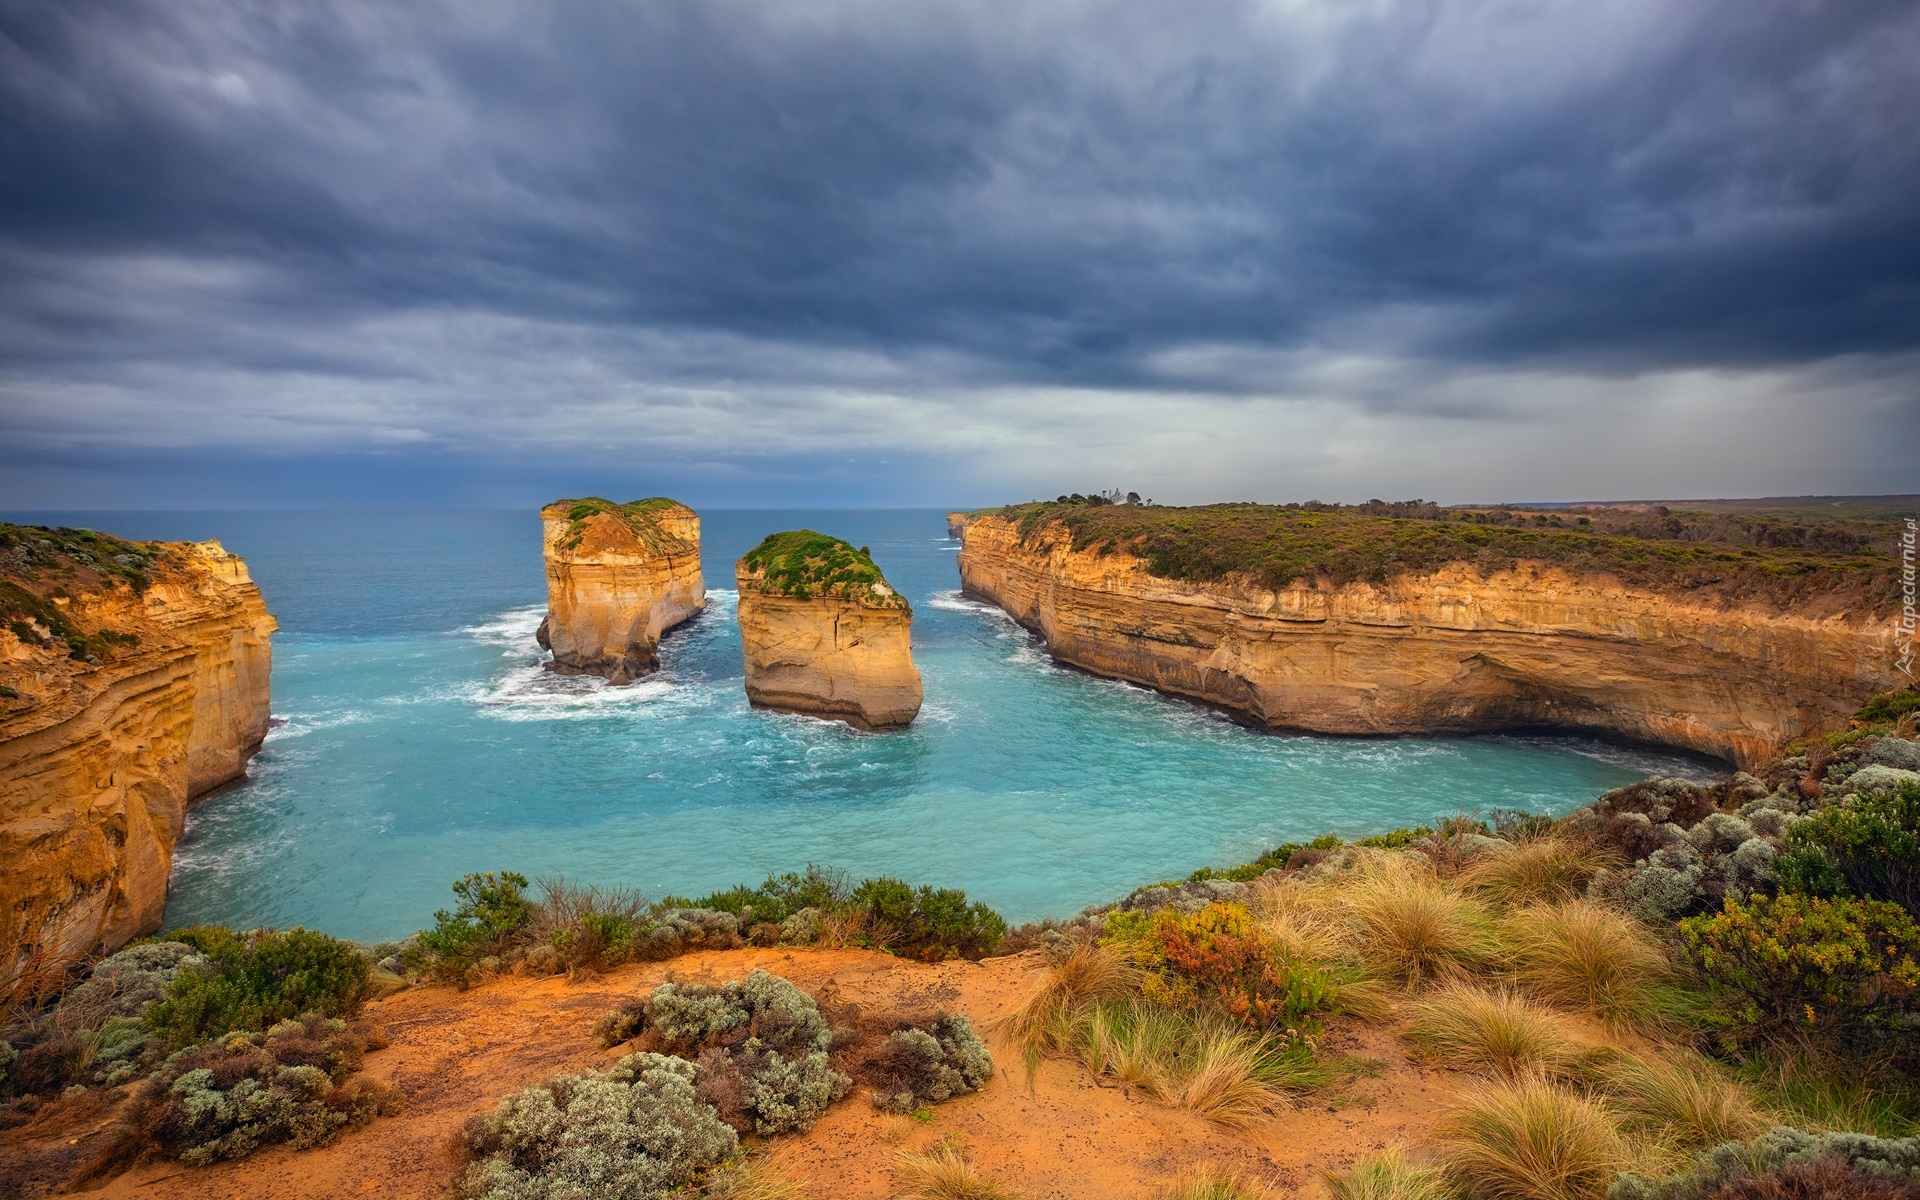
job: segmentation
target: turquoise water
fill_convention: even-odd
[[[709,611],[662,644],[663,672],[626,688],[544,673],[533,634],[544,606],[537,519],[530,513],[37,514],[26,519],[90,526],[133,537],[219,537],[248,560],[284,630],[275,639],[273,730],[246,783],[195,810],[176,858],[167,923],[304,924],[366,941],[402,935],[426,922],[462,872],[501,868],[637,887],[651,894],[697,894],[812,862],[963,888],[1015,920],[1068,914],[1152,880],[1247,860],[1280,841],[1372,833],[1458,811],[1508,807],[1564,811],[1653,771],[1701,775],[1706,763],[1577,739],[1523,737],[1371,740],[1268,735],[1243,728],[1198,707],[1052,665],[1041,647],[997,611],[958,596],[955,551],[939,512],[734,512],[703,513]],[[915,607],[914,643],[927,703],[909,731],[880,735],[748,709],[744,696],[730,563],[767,532],[805,524],[865,545]]]

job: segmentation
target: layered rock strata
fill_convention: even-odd
[[[134,544],[76,531],[15,527],[0,530],[0,688],[0,953],[0,978],[31,962],[56,965],[93,952],[111,950],[160,926],[173,851],[193,802],[245,777],[248,761],[263,741],[269,722],[270,635],[277,628],[243,562],[215,542]]]
[[[561,674],[596,674],[619,686],[658,670],[657,648],[663,633],[703,611],[706,600],[700,561],[700,523],[694,511],[669,499],[655,498],[622,504],[591,498],[555,501],[542,510],[543,548],[550,608],[536,635],[541,646],[553,652],[548,668]]]
[[[1064,528],[1042,526],[1024,537],[1013,519],[985,513],[967,519],[958,561],[965,594],[993,603],[1045,639],[1056,660],[1221,707],[1268,726],[1335,734],[1434,734],[1534,728],[1582,731],[1695,751],[1744,765],[1770,758],[1796,737],[1841,726],[1864,697],[1897,685],[1892,624],[1882,613],[1836,610],[1775,612],[1624,584],[1613,575],[1524,560],[1487,573],[1465,561],[1376,583],[1318,584],[1302,580],[1277,591],[1234,576],[1213,584],[1157,577],[1125,550],[1074,549]]]
[[[885,581],[865,549],[808,530],[773,535],[737,563],[738,613],[745,658],[747,695],[755,707],[840,720],[863,730],[896,729],[910,724],[923,700],[922,682],[911,656],[911,605]]]

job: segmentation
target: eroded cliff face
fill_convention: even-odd
[[[1042,527],[1025,540],[1007,518],[982,514],[966,521],[959,565],[965,593],[992,602],[1042,637],[1060,662],[1232,710],[1268,726],[1337,734],[1461,733],[1523,728],[1578,730],[1692,750],[1746,764],[1769,758],[1795,737],[1841,726],[1865,697],[1895,685],[1890,621],[1842,610],[1780,614],[1625,586],[1612,576],[1524,561],[1486,575],[1467,562],[1377,585],[1313,586],[1301,582],[1281,591],[1233,580],[1206,584],[1153,577],[1133,554],[1073,550],[1064,529]]]
[[[549,668],[562,674],[598,674],[614,684],[626,684],[658,669],[657,647],[663,633],[702,611],[706,601],[700,562],[699,516],[685,506],[662,498],[621,505],[590,499],[557,501],[543,509],[543,549],[549,592],[549,611],[537,634],[541,645],[554,653]]]
[[[736,565],[739,622],[745,657],[747,695],[755,707],[835,719],[869,731],[902,728],[915,719],[923,700],[922,682],[911,656],[910,607],[882,578],[854,585],[791,588],[750,555]]]
[[[57,959],[113,948],[160,925],[174,848],[194,800],[244,778],[248,761],[264,739],[269,721],[270,636],[276,627],[242,561],[215,542],[151,544],[139,546],[143,590],[59,555],[54,539],[32,539],[28,556],[0,563],[0,576],[16,598],[43,604],[44,621],[14,607],[0,644],[0,696],[0,948],[0,976],[37,951]],[[81,658],[61,638],[83,636]]]

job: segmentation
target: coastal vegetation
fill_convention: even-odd
[[[770,534],[741,560],[748,571],[757,574],[761,593],[805,600],[817,595],[856,599],[871,606],[909,609],[907,599],[888,585],[866,546],[857,548],[841,539],[805,529]]]
[[[1327,1179],[1334,1197],[1562,1200],[1692,1200],[1841,1195],[1913,1197],[1920,1165],[1920,941],[1912,885],[1920,795],[1920,703],[1893,693],[1863,705],[1851,726],[1709,786],[1659,777],[1612,791],[1569,815],[1458,813],[1353,842],[1331,835],[1138,889],[1115,903],[1015,930],[962,893],[811,867],[689,900],[496,872],[457,880],[453,905],[406,943],[360,948],[308,931],[180,930],[105,959],[54,1003],[28,1005],[9,1028],[4,1088],[15,1110],[127,1086],[115,1139],[92,1173],[155,1157],[207,1163],[275,1142],[316,1146],[401,1102],[355,1071],[378,1037],[357,1019],[367,999],[411,982],[485,986],[503,974],[591,976],[629,962],[748,947],[859,947],[929,961],[1031,951],[1038,979],[989,1031],[1034,1074],[1047,1059],[1069,1061],[1141,1098],[1243,1131],[1308,1098],[1337,1107],[1375,1066],[1348,1051],[1355,1029],[1381,1029],[1418,1062],[1459,1075],[1423,1145],[1388,1147]],[[918,1115],[983,1087],[993,1060],[968,1018],[954,1011],[870,1009],[756,969],[718,983],[670,978],[604,1010],[592,1031],[618,1058],[513,1092],[468,1125],[457,1191],[468,1198],[602,1194],[805,1195],[758,1156],[768,1139],[799,1137],[858,1088],[882,1112]],[[895,1156],[897,1186],[926,1194],[1011,1195],[954,1142]],[[1168,1195],[1261,1196],[1263,1183],[1208,1168]]]
[[[568,539],[562,546],[569,550],[577,549],[583,540],[588,520],[598,515],[610,515],[647,548],[659,552],[668,552],[682,549],[682,539],[663,525],[661,518],[685,507],[670,498],[652,497],[619,504],[599,497],[586,498],[557,500],[546,506],[542,513],[560,512],[569,523]]]
[[[1384,582],[1399,573],[1429,571],[1454,562],[1468,562],[1487,572],[1525,560],[1612,574],[1630,583],[1679,592],[1710,589],[1731,599],[1758,599],[1784,607],[1811,596],[1838,593],[1863,599],[1877,608],[1889,604],[1897,574],[1898,522],[1863,518],[1818,519],[1756,514],[1594,508],[1537,510],[1508,507],[1455,509],[1418,501],[1343,506],[1314,503],[1281,505],[1221,504],[1182,508],[1065,498],[988,510],[1015,522],[1024,538],[1064,536],[1074,550],[1136,554],[1156,576],[1207,583],[1238,575],[1277,590],[1296,583]]]
[[[120,648],[132,649],[140,644],[139,634],[105,628],[84,633],[63,610],[63,602],[74,594],[94,588],[128,588],[138,596],[151,586],[155,564],[167,557],[165,548],[153,543],[137,543],[83,529],[42,527],[0,523],[0,626],[10,630],[22,643],[46,648],[61,647],[75,660],[96,660]]]

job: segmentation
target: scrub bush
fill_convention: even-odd
[[[873,1087],[872,1104],[883,1111],[903,1113],[976,1091],[994,1071],[990,1053],[965,1015],[949,1014],[918,1025],[899,1020],[881,1021],[881,1029],[861,1038],[862,1031],[836,1031],[835,1061],[846,1067],[849,1074]]]
[[[1782,879],[1789,887],[1818,895],[1849,894],[1898,904],[1911,915],[1920,914],[1920,784],[1906,783],[1894,791],[1854,795],[1838,805],[1798,821],[1786,832],[1791,867],[1783,868]]]
[[[601,1200],[660,1200],[685,1188],[702,1172],[738,1155],[737,1133],[695,1095],[700,1069],[683,1059],[644,1052],[624,1057],[608,1070],[563,1074],[505,1097],[492,1114],[468,1121],[464,1143],[473,1161],[457,1180],[455,1191],[464,1200],[547,1200],[588,1196]]]
[[[1780,1125],[1751,1143],[1728,1142],[1714,1147],[1690,1170],[1660,1181],[1625,1173],[1608,1189],[1607,1200],[1914,1200],[1920,1197],[1920,1137],[1889,1139],[1853,1133],[1815,1134]]]
[[[368,1048],[384,1044],[337,1019],[310,1013],[246,1036],[218,1038],[171,1055],[135,1092],[116,1142],[86,1172],[93,1177],[147,1158],[166,1157],[197,1165],[244,1156],[264,1145],[285,1141],[297,1149],[326,1144],[341,1130],[397,1110],[401,1097],[365,1079],[350,1079]]]
[[[847,1095],[852,1080],[830,1067],[828,1052],[834,1039],[814,1000],[786,980],[757,969],[744,979],[717,986],[666,984],[655,989],[635,1013],[629,1005],[603,1020],[602,1040],[628,1029],[654,1046],[699,1062],[698,1096],[735,1129],[769,1135],[807,1129],[829,1105]]]
[[[244,940],[226,930],[223,936],[189,931],[197,944],[213,950],[205,966],[181,966],[167,987],[165,996],[145,1009],[145,1021],[169,1047],[178,1049],[229,1030],[259,1030],[310,1011],[336,1017],[356,1012],[368,993],[371,965],[353,944],[300,928],[282,932],[262,931]]]
[[[1133,961],[1142,972],[1142,994],[1152,1002],[1174,1008],[1207,1003],[1237,1020],[1260,1027],[1298,1027],[1316,1012],[1331,1005],[1340,990],[1336,977],[1316,964],[1288,964],[1279,957],[1273,938],[1239,904],[1213,904],[1191,915],[1168,909],[1154,914],[1130,945]]]
[[[533,904],[525,897],[526,877],[514,872],[469,873],[451,886],[459,901],[454,911],[440,910],[435,913],[435,926],[418,934],[419,949],[432,957],[431,964],[439,973],[458,972],[483,956],[500,954],[533,917]]]
[[[1920,981],[1920,928],[1902,908],[1884,901],[1784,895],[1772,900],[1758,897],[1745,904],[1729,898],[1722,913],[1682,920],[1678,930],[1689,961],[1709,984],[1736,999],[1735,1017],[1748,1026],[1832,1029],[1909,1006]]]
[[[982,902],[968,903],[964,891],[911,885],[888,876],[866,879],[850,893],[849,904],[863,911],[872,942],[928,962],[952,958],[978,959],[996,950],[1007,934],[1006,921]]]

